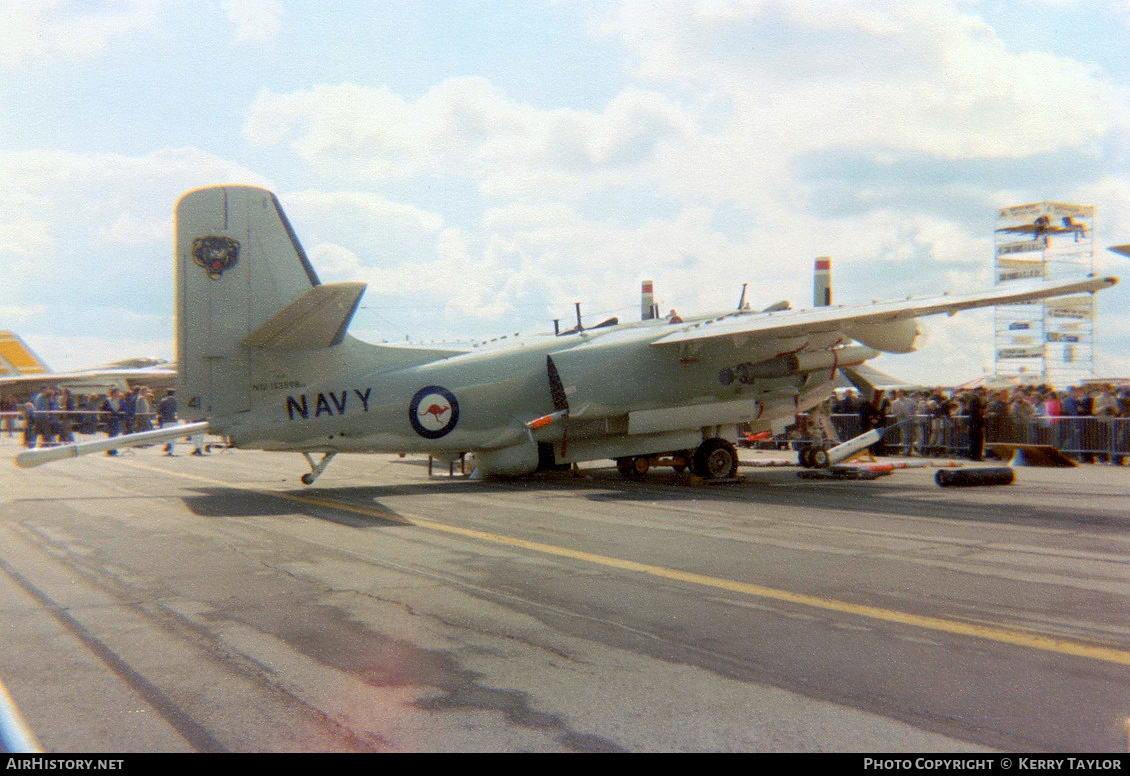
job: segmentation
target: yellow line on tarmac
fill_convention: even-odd
[[[312,506],[336,509],[379,518],[395,520],[424,529],[597,565],[754,597],[957,635],[973,637],[1006,644],[1122,665],[1130,665],[1130,651],[1073,641],[1069,639],[1010,629],[1002,626],[979,624],[928,616],[837,600],[700,574],[557,546],[474,529],[465,528],[418,517],[407,517],[382,509],[317,497],[250,488],[242,489]],[[232,487],[230,483],[129,462],[133,466]]]

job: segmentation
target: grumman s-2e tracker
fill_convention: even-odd
[[[624,472],[657,457],[706,478],[728,478],[736,473],[735,424],[749,422],[755,431],[767,429],[819,404],[831,394],[836,369],[862,363],[882,352],[911,352],[919,332],[915,317],[1100,290],[1118,282],[1115,278],[1089,278],[1064,282],[1013,283],[984,293],[804,310],[739,311],[676,323],[663,319],[623,323],[610,321],[591,329],[504,339],[479,348],[443,349],[367,344],[345,333],[366,285],[356,282],[321,284],[273,193],[256,188],[226,185],[192,191],[181,197],[176,210],[176,282],[178,393],[181,414],[191,425],[87,443],[20,453],[16,464],[28,466],[109,448],[162,440],[205,429],[228,437],[234,447],[302,452],[313,470],[302,478],[309,485],[338,452],[424,453],[445,461],[473,452],[479,475],[525,475],[546,467],[615,458]]]

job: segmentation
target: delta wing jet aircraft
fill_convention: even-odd
[[[541,468],[597,459],[616,459],[626,473],[637,460],[661,454],[707,478],[730,477],[735,471],[734,425],[746,421],[759,431],[819,404],[831,394],[837,368],[860,364],[882,352],[913,351],[920,316],[1098,290],[1116,284],[1115,278],[1090,278],[1067,282],[1014,283],[983,293],[857,306],[791,310],[779,304],[760,312],[741,310],[705,319],[655,319],[504,340],[463,350],[412,348],[364,343],[345,333],[366,286],[357,282],[321,284],[274,195],[258,188],[225,185],[192,191],[180,198],[176,213],[176,295],[178,390],[181,414],[193,422],[187,427],[20,454],[16,463],[23,466],[201,429],[228,436],[235,447],[302,452],[313,469],[302,478],[309,485],[338,452],[417,452],[448,460],[473,452],[479,475],[525,475]]]

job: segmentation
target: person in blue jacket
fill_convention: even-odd
[[[126,419],[127,407],[125,400],[121,397],[119,390],[115,387],[111,387],[101,407],[104,417],[108,437],[112,438],[117,436],[121,433],[123,421]],[[106,455],[117,455],[117,450],[107,450]]]

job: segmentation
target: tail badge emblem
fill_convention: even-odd
[[[224,236],[205,236],[194,238],[192,246],[192,255],[196,264],[204,268],[208,277],[213,280],[218,280],[225,270],[229,269],[237,263],[240,245],[237,240]]]

